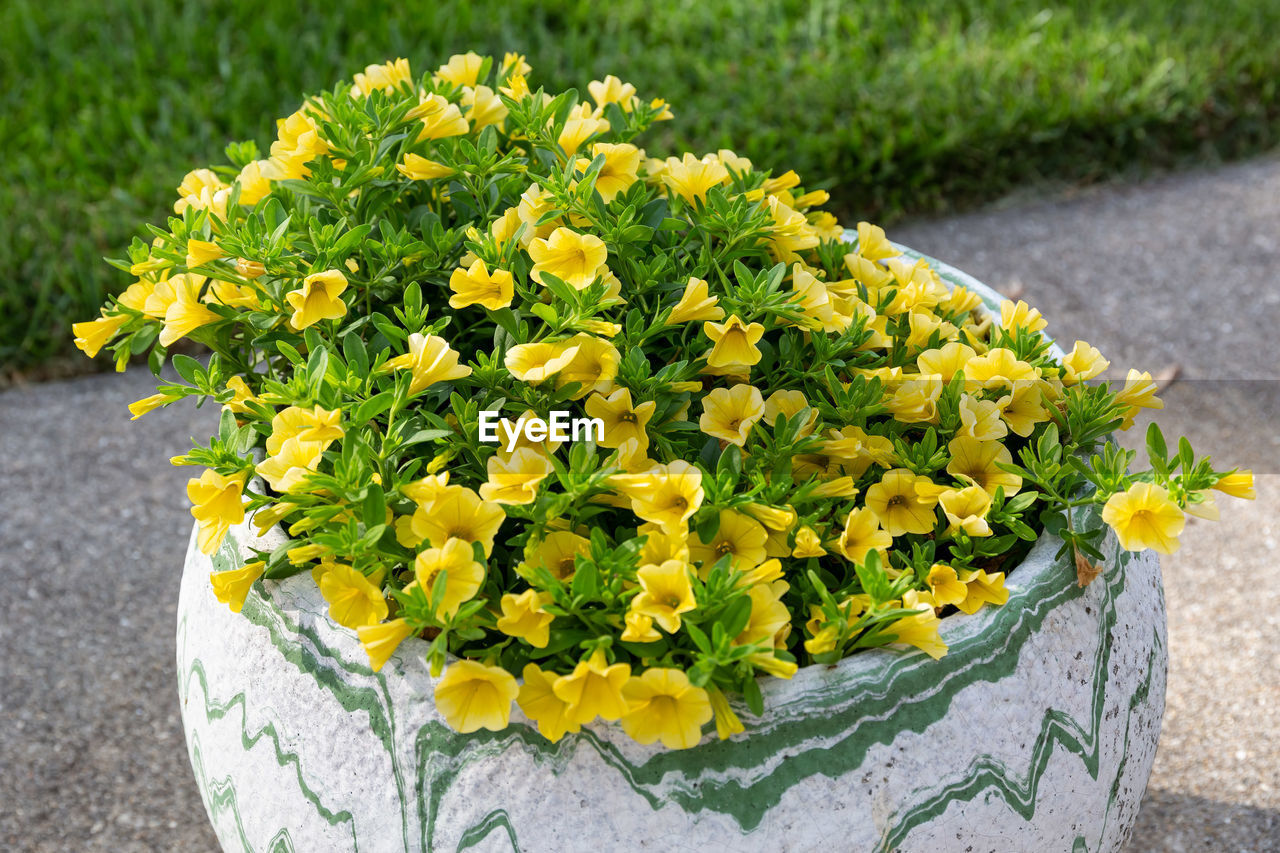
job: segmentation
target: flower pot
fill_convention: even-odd
[[[423,640],[407,640],[380,672],[374,674],[354,633],[332,623],[311,577],[299,575],[251,593],[239,616],[215,599],[208,574],[240,566],[252,547],[271,551],[285,540],[278,528],[259,540],[247,523],[235,528],[212,559],[189,544],[178,610],[177,661],[184,728],[197,783],[224,849],[321,851],[462,849],[542,851],[688,848],[703,850],[1117,850],[1128,837],[1151,768],[1160,727],[1166,676],[1165,612],[1157,558],[1120,551],[1110,537],[1104,547],[1110,557],[1100,578],[1081,589],[1071,562],[1054,557],[1061,542],[1046,534],[1007,578],[1008,603],[946,618],[940,634],[951,650],[938,662],[916,651],[868,650],[830,666],[803,667],[792,680],[764,679],[765,715],[755,719],[738,706],[746,732],[719,742],[712,727],[696,748],[676,752],[632,742],[617,725],[593,724],[553,745],[515,708],[506,731],[457,734],[434,709]],[[993,292],[940,263],[943,276],[993,299]]]

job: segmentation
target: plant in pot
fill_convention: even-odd
[[[144,354],[162,384],[131,408],[136,416],[188,397],[222,407],[218,433],[172,462],[203,469],[187,486],[195,520],[179,603],[178,674],[188,746],[210,817],[227,849],[567,849],[679,843],[733,849],[880,848],[961,849],[974,837],[1015,849],[1114,849],[1126,837],[1150,769],[1164,698],[1163,604],[1155,556],[1176,550],[1186,513],[1215,514],[1214,492],[1251,496],[1249,472],[1220,470],[1149,431],[1150,470],[1138,472],[1110,436],[1159,403],[1149,374],[1100,382],[1108,363],[1088,344],[1057,350],[1038,312],[890,241],[868,222],[847,233],[794,172],[771,173],[730,151],[659,158],[635,142],[671,112],[613,77],[559,94],[530,90],[524,58],[463,55],[416,79],[405,59],[369,68],[283,119],[266,158],[251,141],[228,146],[229,164],[187,174],[171,219],[116,264],[138,280],[74,333],[90,357],[109,345],[120,367]],[[209,349],[207,362],[168,350],[185,338]]]

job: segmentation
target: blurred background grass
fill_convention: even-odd
[[[126,287],[128,278],[100,261],[119,254],[144,220],[159,221],[171,208],[175,187],[189,168],[220,160],[227,140],[255,138],[264,149],[274,134],[274,119],[295,109],[303,92],[326,87],[371,63],[404,55],[419,75],[459,52],[523,51],[534,67],[533,86],[579,87],[610,72],[671,103],[677,118],[645,140],[650,149],[731,147],[766,168],[796,168],[810,185],[828,186],[838,215],[879,220],[975,204],[1028,184],[1092,181],[1130,171],[1242,156],[1273,147],[1280,133],[1279,0],[1210,0],[1048,3],[1043,0],[883,0],[875,3],[700,0],[661,4],[636,0],[536,3],[529,0],[481,0],[459,3],[162,2],[158,0],[6,0],[0,6],[0,308],[0,367],[12,371],[59,363],[70,351],[69,323],[94,316],[105,293]]]

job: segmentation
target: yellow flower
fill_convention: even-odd
[[[542,342],[522,344],[512,347],[508,350],[503,362],[511,375],[520,380],[531,383],[539,383],[566,368],[577,354],[580,343],[571,339],[554,343]]]
[[[637,571],[637,579],[642,590],[632,601],[630,606],[633,611],[649,617],[669,633],[675,633],[681,626],[681,614],[697,608],[687,564],[679,560],[669,560],[659,565],[644,565]]]
[[[264,478],[275,492],[285,493],[296,491],[304,484],[306,478],[318,468],[325,446],[323,442],[307,441],[295,436],[284,441],[280,448],[279,452],[266,458],[256,466],[257,473]]]
[[[122,326],[128,323],[130,318],[125,314],[111,316],[103,316],[95,320],[75,323],[71,326],[75,337],[74,345],[91,358],[95,357],[104,345],[114,338]]]
[[[653,627],[654,621],[652,617],[629,609],[624,618],[624,629],[619,638],[624,642],[647,643],[662,640],[662,634]]]
[[[233,392],[233,398],[224,405],[233,413],[242,414],[249,412],[248,404],[257,400],[252,391],[241,376],[233,376],[225,382],[225,387]]]
[[[713,718],[713,712],[707,691],[693,685],[683,671],[673,668],[652,667],[639,676],[631,678],[624,687],[623,692],[631,708],[621,720],[622,727],[632,739],[642,744],[651,744],[660,739],[668,749],[681,749],[693,747],[700,741],[703,726]]]
[[[432,93],[422,96],[418,107],[410,111],[407,117],[411,119],[420,119],[423,126],[416,140],[439,139],[463,135],[469,132],[468,122],[462,115],[458,105],[451,103],[441,95]]]
[[[932,606],[925,604],[920,610],[912,615],[904,617],[894,622],[886,628],[886,632],[894,637],[894,642],[913,646],[923,651],[936,660],[947,654],[947,647],[938,634],[940,622]]]
[[[634,107],[636,100],[636,89],[632,84],[624,83],[618,78],[612,75],[608,75],[601,81],[593,81],[588,84],[588,91],[596,102],[597,108],[602,110],[608,103],[616,103],[626,112],[630,112]]]
[[[160,344],[167,347],[199,327],[218,321],[222,318],[200,302],[200,293],[205,277],[189,273],[175,276],[166,283],[171,290],[172,298],[165,307],[164,316],[164,326],[159,335]]]
[[[558,742],[566,733],[574,733],[580,730],[580,724],[568,717],[568,704],[557,696],[553,688],[558,676],[555,672],[541,670],[535,663],[528,663],[523,670],[523,685],[519,688],[517,701],[522,711],[537,724],[539,732],[552,743]]]
[[[609,254],[603,241],[594,235],[579,233],[567,227],[558,227],[545,239],[534,239],[527,250],[534,263],[529,275],[534,280],[543,284],[542,274],[548,272],[578,290],[583,290],[602,274]]]
[[[960,489],[947,489],[939,495],[939,504],[950,523],[949,534],[961,529],[970,537],[983,537],[991,535],[991,530],[985,519],[991,504],[991,496],[981,486],[973,485]]]
[[[340,424],[341,411],[337,409],[327,410],[317,405],[310,409],[291,406],[277,413],[271,421],[271,432],[266,441],[266,450],[268,455],[274,455],[279,453],[287,440],[295,437],[304,442],[316,442],[322,444],[322,449],[326,449],[332,441],[339,439],[345,434]]]
[[[455,538],[471,543],[480,542],[487,557],[491,555],[495,537],[505,517],[505,512],[499,504],[482,500],[477,493],[468,488],[459,486],[448,486],[428,509],[421,508],[413,514],[412,528],[415,533],[437,547],[444,547],[450,539]]]
[[[1002,418],[1002,407],[995,402],[974,397],[968,394],[963,394],[960,400],[959,411],[961,425],[956,434],[960,436],[967,436],[982,441],[999,440],[1007,435],[1008,429]]]
[[[294,310],[290,320],[291,327],[300,331],[322,320],[338,319],[346,314],[348,306],[339,298],[348,285],[345,275],[340,270],[330,270],[318,273],[314,273],[305,277],[301,288],[285,293],[285,299]]]
[[[685,153],[681,159],[673,157],[667,159],[666,168],[660,178],[670,191],[683,199],[686,204],[693,206],[698,202],[705,202],[708,191],[713,187],[728,183],[730,177],[728,171],[715,155],[707,155],[700,159],[696,158],[692,153]]]
[[[395,650],[403,641],[418,632],[403,618],[397,618],[385,623],[361,626],[356,629],[360,641],[370,661],[370,665],[374,672],[380,671]]]
[[[1131,427],[1140,409],[1147,408],[1156,410],[1163,409],[1164,403],[1155,396],[1159,389],[1149,373],[1130,369],[1123,388],[1116,395],[1116,404],[1128,407],[1120,428],[1125,431]]]
[[[375,64],[367,66],[363,73],[357,73],[354,77],[354,84],[351,90],[352,97],[367,96],[376,90],[389,91],[411,82],[410,66],[407,59],[399,58],[394,61],[379,65]]]
[[[720,740],[725,740],[733,735],[742,733],[745,729],[743,725],[728,703],[727,697],[718,688],[712,687],[708,692],[717,731],[717,735]]]
[[[1063,360],[1063,366],[1064,370],[1062,378],[1063,384],[1068,386],[1095,378],[1108,368],[1111,362],[1103,358],[1099,350],[1082,341],[1076,340],[1073,349]]]
[[[383,370],[396,370],[407,369],[411,371],[409,395],[415,395],[438,383],[449,382],[472,375],[472,367],[458,364],[459,354],[440,336],[414,333],[408,337],[409,352],[391,359],[383,365]]]
[[[898,468],[886,472],[879,482],[869,487],[866,494],[866,507],[873,511],[889,535],[895,537],[906,533],[925,534],[932,532],[936,521],[935,508],[938,498],[919,493],[919,486],[932,485],[927,477],[918,476],[906,468]]]
[[[926,580],[935,603],[939,606],[958,605],[966,600],[968,593],[967,585],[959,579],[955,569],[945,564],[934,564],[929,571]]]
[[[636,535],[646,537],[639,556],[639,565],[652,564],[661,564],[669,560],[690,561],[690,549],[685,531],[671,532],[664,531],[659,525],[651,523],[639,525]]]
[[[1250,500],[1256,499],[1256,493],[1254,485],[1254,476],[1252,470],[1242,469],[1223,476],[1214,484],[1212,488],[1230,496]]]
[[[726,555],[730,556],[730,566],[740,571],[746,571],[764,562],[767,557],[765,545],[768,537],[767,531],[759,522],[744,514],[733,510],[721,510],[719,514],[719,527],[711,542],[704,542],[695,535],[689,544],[691,559],[702,564],[701,575],[705,577],[717,561]]]
[[[1004,585],[1004,572],[988,573],[982,570],[964,572],[959,578],[966,586],[966,595],[963,601],[957,603],[957,607],[966,614],[974,614],[985,602],[999,606],[1007,602],[1009,593]]]
[[[773,646],[790,630],[791,614],[781,600],[789,587],[785,581],[775,581],[770,583],[760,583],[747,588],[747,594],[751,601],[751,613],[747,624],[742,632],[731,642],[735,645],[764,644]]]
[[[625,491],[632,500],[632,510],[638,517],[656,524],[668,532],[685,529],[686,523],[701,505],[704,495],[701,483],[701,471],[696,467],[682,460],[677,460],[665,465],[658,465],[643,475],[645,481]]]
[[[513,72],[507,79],[506,85],[499,86],[499,92],[516,101],[521,101],[531,96],[531,94],[526,77],[524,73]]]
[[[646,401],[637,405],[633,404],[630,388],[619,388],[606,397],[598,393],[592,394],[585,404],[587,416],[600,419],[604,425],[601,445],[608,448],[617,448],[631,438],[637,441],[640,452],[644,452],[649,443],[646,427],[656,409],[656,402]]]
[[[448,62],[438,68],[433,77],[437,81],[443,81],[459,87],[472,87],[476,85],[485,59],[474,52],[452,55]]]
[[[886,407],[897,420],[907,423],[924,422],[937,422],[938,414],[936,404],[943,390],[941,378],[933,376],[924,378],[908,380],[898,383],[892,394],[885,402]]]
[[[617,144],[598,142],[591,146],[592,159],[585,158],[577,160],[576,167],[581,172],[585,172],[595,157],[604,156],[605,160],[596,178],[595,188],[605,203],[610,203],[617,195],[626,191],[637,181],[641,156],[641,152],[636,146],[626,143]]]
[[[1000,303],[1000,327],[1007,330],[1025,329],[1030,332],[1037,332],[1045,328],[1047,324],[1039,311],[1030,307],[1026,302],[1019,300],[1015,303],[1006,299]]]
[[[519,448],[511,456],[505,459],[497,455],[490,457],[487,464],[488,480],[479,487],[479,496],[485,500],[500,504],[521,505],[532,503],[536,497],[539,484],[552,473],[553,468],[547,456],[531,448]]]
[[[1178,539],[1185,525],[1185,515],[1163,487],[1150,483],[1135,483],[1127,491],[1114,494],[1107,500],[1102,513],[1103,519],[1116,533],[1122,548],[1131,551],[1153,550],[1166,555],[1175,553],[1181,545]]]
[[[525,548],[525,558],[519,569],[520,574],[530,576],[534,568],[543,567],[559,580],[569,580],[574,575],[577,555],[589,556],[590,552],[590,540],[570,531],[562,530],[548,533],[542,540],[536,543],[529,543]]]
[[[793,420],[803,409],[809,409],[805,424],[800,428],[799,436],[806,436],[811,435],[817,423],[818,415],[816,408],[811,408],[807,399],[802,391],[796,390],[779,390],[770,395],[765,401],[763,418],[769,426],[774,426],[779,415],[785,416],[789,420]]]
[[[375,575],[376,581],[348,565],[337,563],[325,564],[317,582],[323,596],[329,605],[329,615],[336,623],[351,629],[377,624],[388,616],[388,605],[381,591],[381,570]]]
[[[228,605],[235,614],[241,612],[249,591],[254,583],[263,575],[266,565],[264,561],[258,560],[244,564],[241,568],[211,573],[211,582],[214,594],[218,601]]]
[[[792,263],[800,257],[798,253],[816,247],[821,240],[802,212],[793,209],[776,196],[768,196],[767,204],[773,223],[769,230],[770,247],[774,257],[781,262]]]
[[[160,393],[147,397],[129,404],[128,408],[133,416],[130,420],[136,420],[146,414],[154,410],[180,398],[166,394]]]
[[[751,430],[764,413],[764,402],[760,391],[752,385],[738,384],[729,389],[719,388],[713,390],[703,398],[703,413],[698,422],[702,432],[740,447],[744,446]]]
[[[441,547],[428,548],[418,554],[414,563],[415,580],[429,600],[433,597],[435,580],[444,572],[445,585],[437,617],[450,618],[455,615],[462,604],[474,597],[483,583],[485,575],[485,566],[475,560],[470,540],[458,538],[448,538]]]
[[[458,660],[449,665],[440,681],[435,686],[434,698],[436,707],[451,727],[460,733],[470,733],[482,728],[499,732],[508,725],[512,704],[519,692],[515,678],[500,666],[489,666],[472,660]]]
[[[868,222],[860,221],[856,227],[858,240],[857,245],[857,253],[870,261],[877,261],[899,256],[901,252],[888,240],[883,229]]]
[[[237,175],[236,182],[240,186],[239,203],[245,206],[252,206],[271,193],[271,182],[268,176],[271,163],[267,160],[255,160],[246,164]]]
[[[411,180],[432,180],[452,176],[456,170],[448,166],[413,153],[407,153],[403,163],[396,164],[396,170]]]
[[[216,174],[208,169],[199,169],[191,171],[184,177],[178,189],[179,199],[174,205],[174,212],[181,216],[188,207],[198,210],[207,210],[220,217],[225,215],[226,202],[229,191],[228,186],[218,178]]]
[[[998,441],[981,441],[968,437],[957,437],[947,444],[952,457],[946,468],[947,472],[958,478],[971,481],[993,496],[998,488],[1002,488],[1006,498],[1011,497],[1020,490],[1023,481],[1019,475],[1007,472],[997,466],[1001,464],[1012,464],[1011,452]]]
[[[474,130],[479,131],[491,125],[500,125],[507,118],[509,111],[499,96],[488,86],[478,85],[465,90],[461,101],[462,105],[468,107],[467,118]]]
[[[203,554],[213,554],[220,545],[230,526],[241,523],[245,517],[241,494],[246,477],[243,473],[227,476],[222,475],[208,468],[198,479],[189,479],[187,486],[188,499],[192,502],[191,514],[198,523],[197,545]]]
[[[572,157],[587,140],[598,133],[607,133],[610,129],[610,122],[595,115],[589,104],[583,103],[570,111],[563,127],[556,141],[566,155]]]
[[[225,257],[226,253],[214,243],[196,239],[189,239],[187,243],[187,254],[185,260],[185,264],[188,268],[192,269]]]
[[[1014,433],[1024,437],[1030,436],[1036,424],[1044,422],[1051,418],[1043,402],[1044,398],[1043,382],[1016,382],[1011,393],[999,399],[1000,415]]]
[[[449,286],[454,295],[449,298],[449,306],[456,309],[472,305],[478,304],[490,310],[498,310],[511,304],[514,293],[514,285],[511,273],[502,269],[496,269],[490,274],[483,260],[476,259],[468,269],[459,268],[454,270],[449,281]]]
[[[558,677],[553,685],[554,695],[566,704],[565,716],[568,721],[577,725],[585,724],[598,717],[611,721],[620,719],[628,710],[628,704],[622,693],[622,688],[630,677],[632,667],[624,663],[608,664],[603,649],[597,648],[589,657],[580,661],[571,674]]]
[[[796,534],[795,545],[791,555],[799,559],[812,558],[825,556],[827,552],[822,546],[822,538],[812,527],[804,526],[799,529]]]
[[[718,297],[710,294],[708,283],[703,279],[690,277],[680,301],[671,311],[666,320],[666,325],[674,325],[687,322],[706,321],[718,321],[724,318],[724,311],[718,305]]]
[[[536,648],[545,648],[549,641],[549,628],[554,618],[553,614],[543,611],[543,606],[551,601],[551,597],[530,588],[518,595],[508,593],[503,595],[500,602],[502,614],[496,621],[497,629],[510,636],[524,640]]]
[[[310,176],[310,169],[304,164],[327,154],[329,149],[327,142],[320,137],[316,121],[310,113],[310,104],[303,107],[288,117],[277,121],[278,139],[271,145],[267,176],[270,180],[299,179]]]
[[[1006,386],[1011,386],[1018,382],[1033,381],[1040,378],[1040,369],[1018,359],[1013,351],[1005,348],[993,348],[984,355],[973,358],[965,365],[965,376],[972,386],[988,388]]]
[[[856,564],[863,564],[871,551],[879,551],[883,565],[886,550],[892,543],[893,536],[881,529],[879,516],[869,508],[863,507],[850,511],[846,519],[844,529],[837,543],[837,548],[847,559]]]
[[[578,346],[578,351],[570,362],[557,376],[557,388],[573,382],[578,383],[580,388],[572,394],[572,399],[580,399],[593,392],[608,393],[613,389],[621,359],[619,352],[609,341],[588,334],[579,334],[572,339]]]

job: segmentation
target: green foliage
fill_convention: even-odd
[[[465,50],[526,52],[536,71],[532,83],[554,90],[611,73],[669,101],[677,117],[649,139],[655,149],[733,147],[763,168],[795,167],[804,178],[830,180],[835,212],[846,219],[891,216],[991,198],[1028,179],[1091,180],[1138,164],[1164,166],[1190,158],[1237,156],[1272,146],[1280,126],[1280,53],[1273,48],[1280,17],[1277,0],[1057,4],[1052,10],[1033,0],[851,4],[833,2],[689,3],[673,7],[628,0],[547,4],[524,2],[304,4],[221,2],[173,6],[153,0],[109,3],[9,1],[0,8],[0,136],[5,142],[0,174],[0,366],[29,367],[68,349],[67,326],[129,283],[98,260],[128,243],[139,220],[160,221],[190,163],[216,161],[226,139],[269,138],[273,119],[293,112],[302,93],[371,63],[405,55],[420,69],[428,60]],[[254,158],[251,146],[227,151],[237,165]]]

